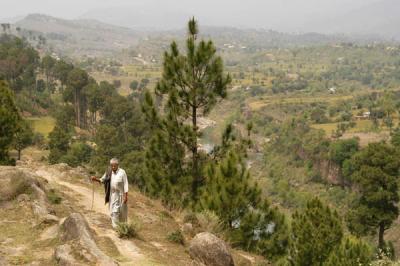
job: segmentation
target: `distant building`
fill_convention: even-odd
[[[365,120],[370,119],[370,115],[371,115],[370,111],[366,111],[361,114],[363,115],[359,115],[355,116],[355,119],[358,120]]]

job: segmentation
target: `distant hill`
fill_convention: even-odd
[[[339,33],[345,33],[350,34],[354,33],[361,34],[374,34],[382,36],[386,38],[393,38],[400,41],[400,0],[383,0],[352,11],[344,15],[315,23],[310,27],[319,32]]]
[[[14,29],[21,28],[19,34],[28,38],[42,36],[46,38],[47,48],[62,56],[78,57],[87,56],[94,57],[115,56],[119,52],[127,49],[143,55],[146,60],[159,59],[173,38],[182,44],[187,31],[183,28],[185,24],[181,25],[181,30],[161,30],[157,31],[143,28],[135,30],[130,28],[112,25],[92,19],[83,19],[67,20],[40,14],[32,14],[14,23]],[[284,33],[272,30],[258,29],[242,29],[231,27],[202,26],[199,31],[204,38],[212,38],[218,48],[231,51],[244,52],[253,52],[258,50],[278,47],[285,48],[303,46],[333,44],[340,42],[370,43],[383,40],[376,37],[370,37],[365,35],[349,34],[333,34],[329,35],[318,33]]]
[[[19,27],[24,30],[43,35],[47,40],[48,44],[52,46],[58,53],[81,56],[84,55],[92,56],[109,54],[115,51],[135,45],[138,41],[139,37],[138,33],[131,29],[111,25],[94,20],[86,20],[82,19],[76,20],[70,20],[62,19],[40,14],[31,14],[16,22],[15,26]]]

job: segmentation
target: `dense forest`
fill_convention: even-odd
[[[263,256],[276,265],[388,265],[400,251],[400,243],[387,232],[398,227],[399,204],[400,134],[398,110],[400,103],[400,47],[377,44],[342,43],[290,48],[231,49],[226,46],[217,46],[210,40],[202,40],[196,20],[192,19],[188,24],[186,40],[172,43],[152,64],[128,66],[108,59],[92,58],[79,60],[55,57],[40,46],[36,47],[26,38],[5,32],[0,38],[0,165],[14,165],[28,145],[35,145],[48,151],[47,161],[51,164],[65,163],[73,167],[82,166],[102,175],[111,157],[118,157],[131,182],[147,195],[160,200],[168,209],[185,209],[189,213],[184,219],[195,223],[196,213],[207,211],[218,217],[225,238],[234,246]],[[34,130],[31,117],[50,116],[56,120],[48,136]],[[200,121],[205,118],[216,120],[216,126],[203,128]],[[124,54],[137,58],[138,52],[123,50]],[[206,144],[212,145],[210,150],[205,149]],[[12,156],[14,150],[19,156]]]

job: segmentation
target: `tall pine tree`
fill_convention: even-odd
[[[221,57],[216,55],[216,49],[212,41],[198,40],[198,25],[194,18],[188,22],[188,37],[186,41],[186,54],[181,54],[176,43],[172,42],[169,51],[165,52],[164,58],[162,78],[156,86],[155,93],[160,96],[167,95],[165,106],[165,116],[159,124],[162,130],[167,132],[169,140],[172,135],[184,147],[186,151],[191,153],[190,163],[191,173],[191,196],[192,200],[196,201],[198,197],[198,190],[204,180],[202,172],[201,159],[198,148],[198,139],[199,135],[198,118],[201,115],[206,115],[214,106],[219,98],[225,98],[227,87],[231,81],[230,76],[225,74]]]
[[[9,148],[12,143],[18,128],[19,123],[21,119],[14,101],[14,97],[12,92],[4,81],[0,79],[0,142],[0,165],[5,164],[12,164],[13,162],[9,157],[8,152]]]
[[[389,228],[399,215],[398,203],[399,201],[398,186],[400,162],[397,150],[393,147],[385,143],[372,143],[358,153],[353,156],[351,163],[351,179],[354,184],[359,196],[350,212],[348,216],[350,230],[355,233],[363,235],[378,232],[378,242],[379,248],[384,249],[385,245],[384,236],[384,232]]]

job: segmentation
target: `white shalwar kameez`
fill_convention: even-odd
[[[118,168],[116,172],[112,171],[111,177],[110,190],[110,196],[109,207],[112,224],[112,227],[115,228],[117,227],[118,223],[127,222],[127,204],[123,203],[124,193],[128,193],[128,182],[126,173],[122,168]],[[105,173],[100,180],[103,182],[106,177]]]

